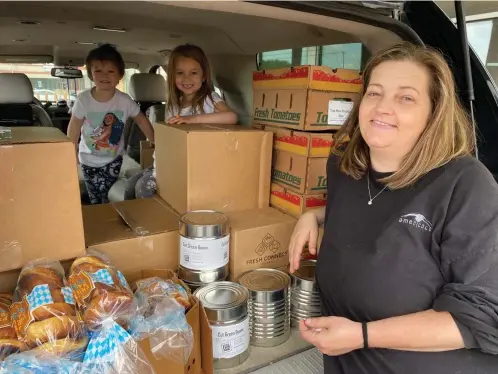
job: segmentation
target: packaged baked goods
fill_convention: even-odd
[[[134,311],[133,294],[125,278],[121,272],[114,267],[104,255],[95,251],[90,251],[84,256],[77,258],[72,264],[68,280],[73,290],[75,298],[80,310],[83,321],[89,330],[94,331],[99,330],[104,320],[111,319],[115,321],[126,329]]]
[[[154,371],[136,342],[124,329],[112,320],[105,320],[99,331],[91,333],[90,340],[82,361],[78,361],[61,358],[46,352],[42,354],[31,351],[9,356],[4,363],[5,373],[14,374],[137,374],[154,374]]]
[[[0,361],[2,361],[8,356],[14,353],[17,353],[24,350],[24,344],[18,339],[17,334],[14,328],[13,328],[10,316],[10,307],[12,303],[12,295],[0,293]]]
[[[58,356],[75,357],[82,354],[87,344],[88,339],[76,308],[73,292],[66,282],[63,268],[58,261],[38,260],[27,264],[21,271],[14,296],[14,301],[10,307],[11,321],[19,339],[30,349],[43,353],[47,352]]]
[[[130,331],[137,341],[148,337],[152,353],[158,359],[166,358],[183,364],[187,362],[193,347],[194,338],[192,328],[187,322],[185,313],[192,305],[190,292],[176,278],[164,280],[158,277],[144,279],[136,282],[136,290],[135,294],[137,305],[137,312],[132,321]]]

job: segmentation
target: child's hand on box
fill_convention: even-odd
[[[169,118],[167,122],[170,124],[190,124],[197,123],[197,116],[195,115],[191,115],[189,116],[177,116]]]

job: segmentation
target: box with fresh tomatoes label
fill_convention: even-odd
[[[326,206],[327,199],[325,193],[306,195],[297,193],[277,184],[273,183],[271,187],[271,191],[270,202],[271,206],[297,218],[306,212],[315,209],[321,208]]]

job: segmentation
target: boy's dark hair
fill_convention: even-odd
[[[121,77],[125,76],[125,63],[121,55],[113,45],[109,44],[104,44],[90,51],[86,59],[85,63],[87,71],[88,76],[92,81],[93,79],[91,71],[91,66],[92,62],[97,61],[109,61],[115,64]]]

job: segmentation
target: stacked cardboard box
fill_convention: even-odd
[[[271,205],[287,213],[297,217],[310,210],[325,206],[327,187],[326,167],[333,140],[333,131],[341,127],[353,106],[359,99],[362,80],[361,75],[358,71],[317,66],[301,66],[289,68],[277,69],[253,72],[254,104],[254,127],[274,132],[274,146],[271,193]]]
[[[0,272],[19,269],[29,262],[48,255],[55,260],[67,260],[82,254],[85,248],[77,167],[74,144],[61,132],[56,128],[38,127],[15,127],[11,129],[12,138],[0,141]]]

